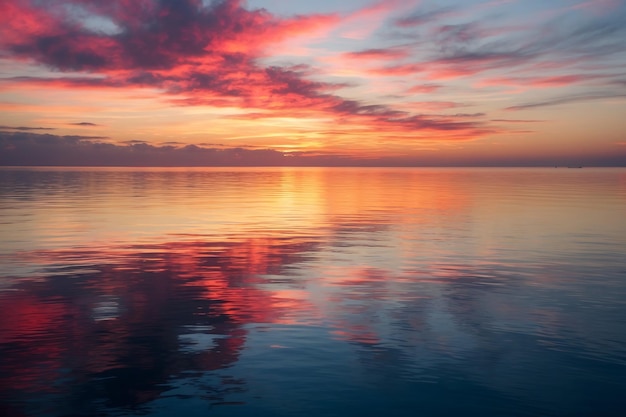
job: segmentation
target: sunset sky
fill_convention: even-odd
[[[379,1],[199,0],[0,0],[0,165],[536,165],[626,165],[626,0],[383,0]]]

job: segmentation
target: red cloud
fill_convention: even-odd
[[[134,87],[157,89],[166,93],[168,100],[179,105],[203,105],[238,107],[278,111],[283,115],[326,115],[345,122],[358,123],[360,127],[385,130],[390,133],[413,134],[418,130],[461,134],[471,138],[487,132],[478,120],[467,121],[449,120],[433,116],[413,115],[386,105],[365,103],[345,99],[333,93],[344,85],[312,80],[307,66],[281,67],[264,67],[259,59],[265,56],[270,46],[293,36],[326,27],[335,27],[340,17],[332,14],[288,17],[277,17],[262,9],[248,10],[238,0],[222,0],[207,5],[199,0],[165,0],[157,2],[146,0],[107,2],[92,0],[69,0],[47,3],[47,8],[39,7],[36,0],[19,0],[0,4],[0,13],[10,17],[0,29],[0,53],[16,60],[31,60],[59,71],[85,74],[48,79],[20,77],[7,82],[42,86],[51,85],[69,88],[101,88]],[[408,53],[402,49],[380,50],[375,49],[348,54],[353,58],[397,59]],[[400,3],[396,1],[381,1],[348,17],[368,16],[376,10],[389,10]],[[85,14],[109,23],[113,29],[105,31],[87,25],[77,16]],[[422,66],[409,65],[386,68],[387,72],[396,75],[419,71]]]

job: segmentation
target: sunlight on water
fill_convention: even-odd
[[[623,395],[626,385],[626,169],[446,169],[248,168],[244,169],[0,168],[0,400],[3,416],[121,415],[360,416],[466,415],[487,416],[621,416],[626,405]]]

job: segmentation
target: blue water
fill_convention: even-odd
[[[8,416],[583,416],[625,416],[626,409],[626,169],[550,169],[266,168],[170,169],[90,168],[0,168],[0,414]]]

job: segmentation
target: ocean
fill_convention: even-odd
[[[624,416],[626,409],[626,168],[23,168],[1,167],[0,172],[0,415],[18,416]]]

